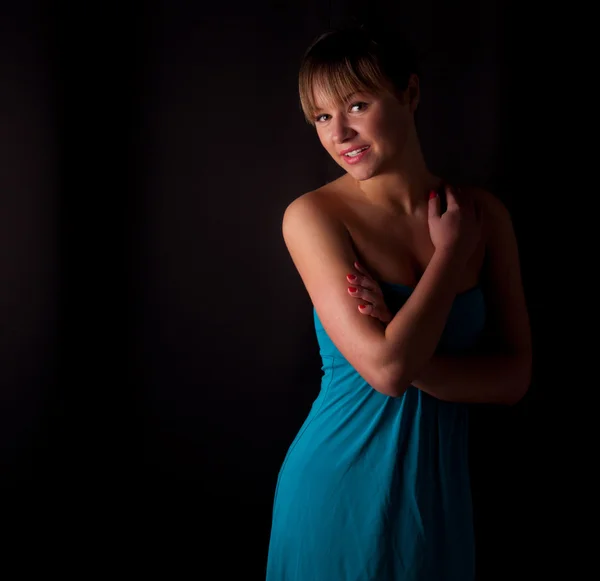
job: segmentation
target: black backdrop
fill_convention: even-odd
[[[560,520],[583,494],[574,469],[582,466],[568,446],[582,447],[584,436],[566,440],[572,425],[585,426],[572,394],[577,378],[593,385],[581,367],[584,349],[564,326],[585,303],[567,298],[566,289],[590,263],[576,237],[583,230],[582,195],[573,180],[583,172],[568,134],[577,105],[570,91],[582,92],[582,82],[569,83],[570,35],[581,34],[564,16],[504,2],[340,2],[205,4],[182,1],[75,6],[29,0],[4,6],[0,26],[0,382],[0,449],[3,527],[16,548],[38,556],[40,551],[91,570],[116,567],[142,573],[161,569],[174,579],[185,571],[201,578],[263,578],[275,481],[283,457],[319,389],[320,367],[309,299],[282,242],[280,218],[294,197],[341,174],[300,116],[295,75],[306,45],[328,26],[375,19],[393,20],[422,56],[422,95],[418,123],[424,152],[431,168],[440,175],[485,185],[503,199],[513,214],[534,337],[534,379],[528,396],[513,409],[473,406],[471,436],[479,579],[526,579],[557,570],[559,556],[567,557],[569,570],[579,562],[569,550],[549,548],[574,539]]]

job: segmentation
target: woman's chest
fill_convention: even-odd
[[[415,287],[433,256],[435,249],[430,236],[427,218],[415,218],[403,216],[394,218],[385,217],[380,214],[363,210],[360,214],[348,210],[343,218],[359,261],[363,263],[372,275],[378,280],[402,284]],[[461,291],[472,288],[479,282],[485,251],[485,245],[482,240],[468,262],[461,286]]]

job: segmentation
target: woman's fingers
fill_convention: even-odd
[[[376,318],[385,323],[389,323],[392,318],[391,314],[387,308],[387,306],[380,307],[365,302],[358,305],[358,309],[360,313]]]
[[[447,183],[444,188],[445,193],[446,197],[446,206],[447,210],[455,210],[462,206],[464,203],[463,197],[460,188],[453,186]]]
[[[366,268],[360,263],[357,260],[354,264],[355,267],[363,276],[362,282],[363,286],[372,290],[376,290],[375,289],[377,285],[374,278]]]
[[[428,218],[431,220],[437,218],[439,218],[441,210],[441,206],[440,197],[438,193],[433,190],[430,193],[428,205]]]
[[[351,275],[347,275],[347,280],[349,284],[355,287],[361,287],[370,291],[376,291],[377,287],[376,283],[368,277],[359,275],[357,277],[355,274],[353,279]]]
[[[357,268],[357,270],[366,276],[370,277],[371,276],[369,272],[360,262],[356,261],[354,263],[355,268]]]
[[[359,263],[355,261],[354,265],[357,270],[362,274],[360,275],[354,275],[355,279],[351,278],[351,275],[347,275],[347,280],[355,286],[361,286],[372,291],[376,291],[378,287],[377,283],[366,269],[366,268]]]
[[[360,275],[347,275],[347,279],[350,284],[348,291],[351,296],[360,300],[358,307],[360,313],[374,317],[386,323],[390,321],[391,317],[379,285],[366,268],[357,261],[353,264]]]
[[[355,284],[348,287],[348,291],[350,295],[356,298],[364,299],[372,304],[376,304],[378,301],[378,297],[375,293],[368,289]]]

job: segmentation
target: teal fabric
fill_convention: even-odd
[[[321,355],[323,375],[320,390],[307,417],[289,448],[278,476],[273,509],[266,581],[469,581],[474,579],[474,536],[468,462],[468,411],[466,405],[440,401],[412,386],[399,398],[386,396],[370,387],[333,344],[313,309],[315,327]],[[474,346],[483,329],[486,310],[481,288],[477,286],[456,296],[438,347],[437,353],[459,353]],[[403,285],[380,282],[388,307],[395,313],[414,289]]]

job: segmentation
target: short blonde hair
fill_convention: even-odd
[[[410,75],[417,72],[415,57],[408,45],[398,38],[397,33],[392,37],[382,32],[375,33],[362,26],[328,31],[316,38],[306,51],[301,62],[299,74],[299,87],[300,105],[306,121],[314,127],[316,111],[315,91],[321,92],[327,99],[339,104],[343,103],[346,96],[358,91],[366,91],[376,94],[387,92],[397,93],[406,90]]]

